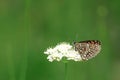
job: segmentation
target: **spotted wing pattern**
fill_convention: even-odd
[[[87,41],[74,42],[75,50],[76,51],[78,51],[81,56],[83,60],[87,60],[93,58],[94,57],[100,52],[101,48],[101,42],[97,40],[85,40]]]

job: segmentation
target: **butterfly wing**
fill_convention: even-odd
[[[86,40],[88,41],[75,42],[74,46],[75,44],[75,50],[78,51],[81,56],[83,60],[87,60],[90,59],[94,57],[99,53],[101,49],[101,45],[100,41],[96,40]]]

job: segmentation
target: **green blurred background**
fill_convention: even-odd
[[[120,35],[119,37],[120,27],[120,1],[118,0],[0,0],[0,80],[64,80],[65,74],[65,67],[64,63],[60,62],[52,62],[52,63],[47,60],[47,55],[44,54],[44,52],[49,46],[53,46],[60,42],[68,42],[72,43],[74,41],[88,40],[95,39],[102,41],[102,50],[100,54],[96,57],[86,62],[78,62],[70,61],[68,64],[68,80],[120,80],[120,53],[119,44]]]

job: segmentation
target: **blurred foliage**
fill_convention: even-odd
[[[120,61],[119,44],[120,35],[119,37],[120,25],[120,8],[119,1],[117,0],[108,1],[100,0],[74,0],[76,1],[70,0],[0,0],[0,80],[64,80],[65,74],[64,70],[65,66],[62,62],[54,62],[50,63],[46,58],[47,56],[43,54],[46,49],[50,46],[53,46],[60,42],[66,41],[71,43],[74,41],[88,40],[91,39],[100,40],[102,43],[102,50],[100,54],[96,57],[86,62],[76,62],[70,61],[68,64],[68,80],[120,80]]]

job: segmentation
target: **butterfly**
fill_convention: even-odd
[[[74,42],[74,45],[75,51],[78,51],[83,61],[84,60],[88,60],[96,56],[101,50],[101,42],[97,40],[85,40],[87,41]]]

